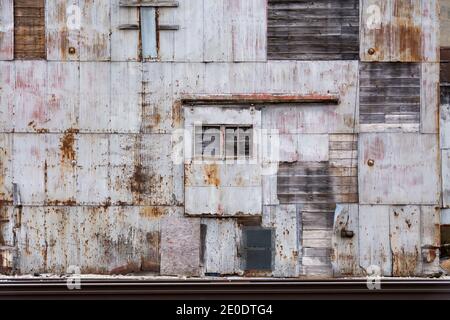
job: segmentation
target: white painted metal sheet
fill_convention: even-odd
[[[121,7],[119,5],[120,0],[111,0],[111,61],[140,61],[140,48],[139,29],[132,29],[128,30],[120,28],[126,25],[134,25],[139,27],[140,19],[139,8]]]
[[[0,4],[0,60],[14,60],[14,17],[13,0],[3,0]]]
[[[0,131],[5,132],[11,132],[14,128],[14,116],[15,90],[15,66],[14,62],[8,62],[0,61],[0,83],[3,83],[0,87]]]
[[[151,7],[140,7],[141,25],[141,37],[142,51],[142,55],[144,59],[155,59],[158,57],[157,40],[157,30],[156,25],[157,21],[156,14],[156,9]]]

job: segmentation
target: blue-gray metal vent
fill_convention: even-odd
[[[256,271],[268,271],[272,270],[273,242],[273,230],[256,227],[251,227],[243,229],[244,257],[245,257],[244,268],[247,271],[253,270]]]

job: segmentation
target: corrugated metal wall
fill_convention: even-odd
[[[120,6],[118,1],[46,1],[46,60],[22,61],[14,52],[14,0],[0,1],[0,159],[0,252],[3,272],[25,273],[44,272],[65,273],[70,265],[79,266],[83,273],[112,273],[149,272],[161,275],[202,276],[206,274],[286,277],[364,275],[371,266],[379,266],[385,276],[429,275],[438,271],[440,208],[446,206],[447,162],[445,103],[441,106],[441,128],[439,132],[439,47],[449,47],[444,32],[439,45],[439,0],[375,0],[343,1],[341,10],[328,0],[306,1],[226,0],[180,0],[177,6],[157,7],[157,35],[143,34],[140,6]],[[265,158],[261,150],[257,164],[237,167],[225,164],[215,167],[174,161],[174,150],[185,144],[179,132],[198,120],[208,124],[250,124],[260,129],[262,138],[279,144],[278,158]],[[272,272],[244,271],[242,244],[242,228],[258,225],[275,230]],[[319,48],[307,44],[318,40],[303,33],[302,23],[316,20],[318,30],[309,22],[309,34],[331,32],[330,26],[340,26]],[[143,56],[142,41],[148,36],[155,36],[158,58]],[[443,63],[441,80],[447,75]],[[450,5],[441,0],[442,8]]]

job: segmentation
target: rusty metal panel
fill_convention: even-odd
[[[62,0],[60,1],[47,1],[46,6],[46,34],[47,60],[53,61],[78,61],[80,58],[80,31],[83,23],[81,14],[81,10],[78,0]]]
[[[200,272],[200,219],[186,219],[181,216],[175,215],[164,217],[161,221],[161,275],[171,275],[198,276]]]
[[[343,0],[337,1],[331,0],[314,2],[269,0],[268,17],[268,58],[274,60],[357,60],[359,55],[359,0]]]
[[[82,62],[80,65],[80,97],[79,116],[79,128],[81,132],[108,132],[110,127],[111,103],[111,64],[102,62]]]
[[[387,134],[380,133],[376,134],[360,134],[359,151],[359,192],[361,204],[438,204],[440,200],[440,180],[439,165],[440,161],[437,136],[432,134],[397,133]]]
[[[421,228],[420,221],[421,211],[419,206],[395,206],[390,208],[390,237],[392,254],[393,272],[393,276],[402,277],[412,276],[420,274],[421,246],[420,240],[421,238]]]
[[[390,215],[391,211],[389,206],[378,206],[359,205],[359,253],[360,265],[366,272],[371,273],[380,268],[381,275],[388,276],[392,276],[392,258],[390,236]]]
[[[240,232],[236,219],[217,219],[201,219],[202,223],[206,225],[205,252],[205,272],[207,273],[225,275],[231,275],[239,273],[240,268],[237,249],[238,237],[237,233]]]
[[[49,111],[46,106],[47,70],[47,63],[43,61],[16,61],[15,65],[16,76],[15,87],[14,120],[15,132],[30,131],[45,132],[49,115]]]
[[[111,0],[111,61],[139,61],[141,53],[139,49],[140,47],[139,30],[123,30],[119,28],[124,25],[134,25],[139,26],[140,21],[139,8],[121,7],[119,4],[120,0]]]
[[[343,204],[337,206],[335,213],[334,222],[332,242],[333,242],[333,253],[332,258],[333,272],[335,276],[360,275],[362,270],[359,265],[359,208],[358,204]]]
[[[415,64],[405,63],[372,63],[361,63],[360,68],[360,91],[359,98],[360,132],[406,131],[419,131],[421,105],[421,65],[416,63]]]
[[[111,1],[78,0],[81,11],[82,19],[80,39],[80,61],[109,61],[111,57]]]
[[[14,0],[3,0],[0,4],[0,19],[1,23],[0,30],[0,60],[14,60],[14,10],[13,8]]]
[[[12,161],[12,154],[13,138],[12,134],[6,134],[2,133],[0,136],[0,207],[4,204],[11,203],[13,200],[13,187],[12,168],[13,170]]]
[[[77,174],[78,178],[77,183],[77,203],[84,205],[96,205],[105,204],[109,199],[109,171],[108,167],[109,159],[109,139],[107,134],[83,134],[78,136],[75,147],[79,156],[77,158]]]
[[[46,123],[45,128],[52,132],[72,131],[73,132],[78,130],[78,116],[80,100],[80,83],[79,62],[49,62],[47,65],[47,107],[49,115]]]
[[[21,134],[14,134],[13,141],[13,149],[12,160],[14,164],[13,169],[13,178],[15,183],[17,184],[22,204],[27,205],[44,205],[46,197],[45,191],[46,179],[45,175],[46,159],[47,136],[43,134]]]
[[[129,133],[140,133],[142,114],[142,64],[133,62],[121,63],[113,62],[111,65],[111,107],[111,119],[110,128],[112,132]]]
[[[8,62],[0,61],[0,83],[3,83],[0,87],[0,131],[3,132],[11,132],[14,128],[14,121],[13,123],[14,115],[15,93],[15,83],[16,79],[15,74],[15,62]]]

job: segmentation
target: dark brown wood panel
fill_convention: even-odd
[[[14,53],[15,59],[33,60],[36,59],[46,59],[46,48],[45,25],[45,0],[14,0]]]
[[[359,0],[314,0],[269,0],[268,13],[268,58],[274,60],[359,60]]]
[[[413,123],[415,124],[420,122],[420,99],[421,71],[420,64],[416,63],[369,63],[361,63],[360,68],[360,124],[394,124]]]

